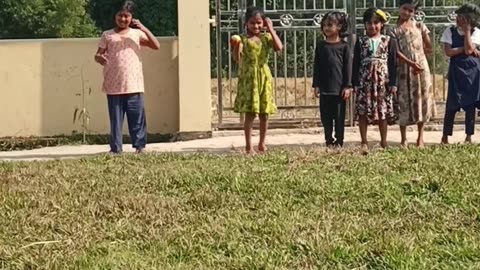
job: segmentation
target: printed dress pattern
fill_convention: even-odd
[[[238,83],[238,88],[234,106],[234,111],[238,113],[273,114],[277,111],[273,96],[273,79],[268,64],[269,55],[272,50],[272,35],[263,33],[258,41],[249,39],[244,35],[241,36],[241,41],[243,45],[243,49],[241,59],[239,66]]]
[[[378,124],[378,120],[387,120],[387,124],[394,124],[397,119],[397,105],[391,92],[388,86],[389,78],[388,63],[390,44],[390,36],[382,35],[378,41],[367,36],[361,38],[357,41],[360,51],[358,56],[360,61],[359,67],[352,67],[358,69],[358,75],[359,87],[356,96],[356,115],[357,121],[359,116],[366,116],[369,124]]]
[[[414,73],[412,68],[405,63],[399,63],[397,68],[398,80],[398,92],[397,92],[399,107],[399,124],[403,126],[413,125],[422,122],[428,122],[434,114],[434,110],[435,102],[433,96],[432,79],[428,63],[424,51],[423,35],[430,33],[428,29],[423,23],[416,23],[414,27],[407,28],[401,27],[397,27],[393,30],[392,34],[396,39],[399,45],[399,49],[407,58],[412,60],[419,64],[423,67],[424,71],[418,75]]]

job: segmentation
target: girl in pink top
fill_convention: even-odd
[[[126,114],[133,147],[135,148],[137,153],[143,152],[146,145],[147,136],[144,106],[144,84],[142,62],[140,58],[140,52],[141,46],[146,46],[155,50],[159,50],[159,43],[155,36],[138,20],[132,18],[134,5],[132,1],[126,1],[116,14],[115,17],[116,28],[103,32],[95,58],[95,61],[104,67],[103,73],[104,77],[103,90],[107,96],[110,122],[111,127],[110,142],[111,153],[122,153],[122,131],[124,115]]]

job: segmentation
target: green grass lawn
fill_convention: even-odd
[[[480,147],[476,146],[432,147],[423,151],[404,151],[396,149],[361,156],[353,152],[327,153],[323,150],[280,152],[258,157],[191,155],[128,155],[120,157],[103,156],[81,160],[0,164],[0,268],[11,269],[355,269],[480,269]]]

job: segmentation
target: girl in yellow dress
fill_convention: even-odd
[[[260,138],[258,146],[258,152],[266,152],[265,140],[268,127],[268,116],[276,112],[276,107],[273,96],[273,79],[268,64],[268,58],[272,49],[279,53],[283,48],[282,42],[275,31],[271,20],[265,16],[262,8],[251,7],[246,10],[246,35],[240,35],[240,41],[237,36],[231,40],[234,51],[234,57],[239,66],[238,83],[238,90],[234,107],[234,111],[238,113],[245,113],[245,119],[244,128],[247,153],[254,153],[251,141],[251,133],[254,120],[258,114],[260,121]],[[262,32],[266,27],[267,33]]]

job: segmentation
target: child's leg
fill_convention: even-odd
[[[471,137],[474,133],[475,129],[475,116],[476,118],[475,111],[475,107],[473,106],[465,110],[465,127],[466,137],[465,142],[470,143],[471,143]]]
[[[144,97],[143,93],[138,93],[125,96],[127,99],[126,103],[127,109],[126,109],[129,132],[131,137],[132,143],[132,147],[139,151],[143,150],[145,148],[147,140],[146,121],[144,106]]]
[[[406,133],[406,128],[408,127],[404,126],[400,126],[401,138],[401,146],[404,147],[408,147],[408,143]]]
[[[260,123],[260,136],[258,148],[259,151],[262,152],[266,151],[265,141],[266,139],[266,135],[268,128],[268,114],[261,114],[259,115]]]
[[[344,142],[345,124],[346,106],[346,102],[342,97],[338,96],[337,98],[336,96],[335,117],[335,137],[336,139],[335,144],[339,146],[343,146]]]
[[[368,124],[368,120],[366,116],[360,116],[359,119],[359,128],[361,137],[361,141],[362,147],[365,147],[365,145],[368,149],[367,131]]]
[[[322,95],[320,97],[320,113],[322,125],[324,129],[324,134],[327,147],[328,146],[333,145],[334,140],[333,137],[333,123],[335,115],[335,111],[336,107],[334,103],[332,104],[333,100],[330,96]]]
[[[418,122],[417,125],[418,132],[417,143],[417,147],[422,148],[424,147],[424,123],[422,122]]]
[[[246,152],[249,153],[250,153],[254,152],[253,149],[251,142],[251,136],[253,124],[254,120],[256,116],[254,113],[246,113],[245,116],[244,126],[244,130],[246,145]]]
[[[386,148],[388,146],[387,139],[387,131],[388,129],[387,120],[379,120],[379,128],[381,139],[381,140],[380,144],[382,148]]]
[[[122,95],[107,95],[108,106],[110,122],[110,129],[111,127],[110,136],[110,151],[114,153],[122,153],[122,143],[123,145],[122,139],[123,133],[122,135],[123,120],[125,112],[124,107],[124,99]]]
[[[450,111],[446,110],[445,113],[444,119],[443,136],[441,142],[443,144],[448,144],[448,136],[451,136],[453,133],[453,128],[456,112],[457,111]]]

